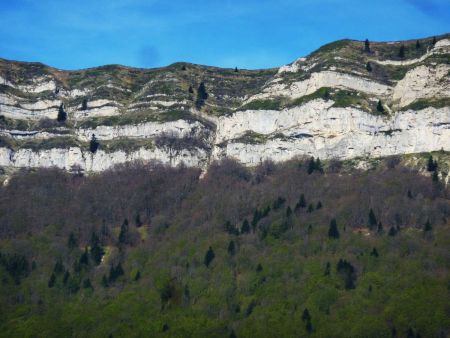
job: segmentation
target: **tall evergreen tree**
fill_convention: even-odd
[[[427,163],[427,170],[430,172],[432,172],[436,170],[437,168],[437,162],[433,161],[433,159],[432,155],[430,155]]]
[[[204,264],[207,266],[205,267],[209,267],[209,266],[215,257],[215,254],[211,246],[210,246],[208,250],[205,255],[204,262]]]
[[[54,273],[52,273],[49,279],[48,283],[48,287],[50,288],[54,287],[54,286],[56,282],[56,277]]]
[[[309,162],[308,165],[307,173],[310,174],[312,174],[314,172],[315,168],[315,161],[314,157],[311,157]]]
[[[236,252],[236,246],[234,241],[232,239],[229,243],[227,250],[229,254],[229,255],[234,256]]]
[[[401,58],[404,58],[405,56],[405,46],[402,44],[399,50],[398,56]]]
[[[377,225],[377,220],[372,208],[371,208],[369,212],[368,218],[369,228],[372,229],[376,227]]]
[[[430,222],[429,219],[428,219],[424,226],[424,231],[426,232],[428,232],[432,231],[432,227]]]
[[[415,44],[417,50],[421,48],[421,45],[419,40],[417,40],[416,42],[416,46]]]
[[[317,210],[321,209],[323,205],[322,205],[321,201],[319,201],[316,206],[316,210]]]
[[[340,235],[337,227],[337,223],[335,219],[332,219],[330,222],[330,226],[329,228],[328,235],[330,238],[334,238],[336,239],[340,237]]]
[[[385,110],[381,101],[380,99],[377,104],[377,111],[380,113],[384,113],[385,111]]]
[[[98,149],[100,144],[99,143],[96,138],[95,134],[92,134],[89,146],[89,149],[91,153],[96,153],[96,152]]]
[[[246,234],[250,232],[250,225],[247,219],[246,218],[243,222],[241,229],[241,233]]]
[[[366,70],[369,72],[372,72],[372,67],[370,62],[367,62],[366,66]]]
[[[311,320],[311,316],[308,309],[306,308],[305,308],[302,315],[302,320],[305,321],[309,321]]]
[[[85,250],[81,256],[79,260],[80,265],[87,265],[89,264],[88,249],[89,248],[85,247]]]
[[[83,110],[87,110],[88,108],[87,102],[87,98],[84,98],[82,102],[82,106],[81,109]]]
[[[143,224],[140,217],[140,213],[137,213],[135,219],[135,223],[136,227],[141,227]]]
[[[197,92],[197,96],[196,105],[199,110],[202,106],[203,106],[209,95],[208,94],[206,90],[206,88],[203,82],[201,82],[198,88]]]
[[[64,109],[64,105],[65,104],[61,103],[58,111],[57,120],[59,122],[65,122],[67,118],[67,114]]]
[[[365,40],[364,50],[366,53],[370,53],[371,52],[370,47],[370,43],[368,39]]]
[[[129,238],[129,224],[127,219],[125,219],[121,226],[120,232],[119,235],[119,244],[128,244]]]
[[[78,242],[73,232],[70,232],[67,244],[69,249],[71,250],[78,246]]]

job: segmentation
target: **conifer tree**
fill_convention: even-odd
[[[368,39],[365,40],[365,45],[364,50],[366,53],[370,53],[371,52],[370,47],[370,43]]]
[[[57,120],[59,122],[65,122],[67,118],[67,114],[64,109],[64,105],[65,104],[61,103],[58,111]]]
[[[435,161],[433,161],[433,159],[432,155],[430,155],[427,163],[427,170],[430,172],[436,171],[437,167],[437,162]]]
[[[56,277],[54,273],[52,273],[49,279],[48,283],[48,287],[50,288],[54,287],[56,281]]]
[[[241,229],[241,233],[246,234],[250,232],[250,227],[249,223],[247,219],[246,218],[243,222]]]
[[[236,67],[235,66],[234,72],[238,73],[236,72],[238,72],[238,68]]]
[[[210,267],[209,266],[215,257],[215,254],[211,246],[210,246],[206,254],[205,253],[204,263],[206,267]]]
[[[330,222],[330,226],[329,228],[328,235],[330,238],[334,238],[336,239],[340,237],[339,232],[337,226],[336,220],[334,219],[333,218]]]
[[[376,248],[373,248],[373,249],[370,255],[375,257],[379,257],[379,256],[378,252]]]
[[[292,213],[292,210],[290,206],[288,206],[286,210],[286,216],[287,218],[291,217]]]
[[[89,149],[91,153],[96,153],[100,145],[96,138],[95,134],[92,134],[89,146]]]
[[[325,270],[324,274],[325,276],[329,276],[331,271],[331,265],[329,261],[328,263],[327,261]]]
[[[416,43],[416,48],[417,50],[421,48],[421,45],[419,40],[417,40]]]
[[[370,62],[367,62],[366,66],[366,70],[369,72],[372,72],[372,67]]]
[[[197,92],[197,96],[196,105],[199,110],[202,106],[203,106],[209,95],[208,94],[206,90],[206,88],[203,82],[201,82],[198,88]]]
[[[229,255],[234,256],[236,252],[236,246],[234,241],[232,239],[229,243],[227,250],[229,254]]]
[[[309,160],[307,172],[308,174],[312,174],[315,169],[315,162],[314,157],[311,157],[310,162]]]
[[[296,210],[300,208],[305,208],[307,204],[306,205],[306,201],[304,195],[305,194],[301,194],[298,202],[296,206]]]
[[[369,228],[372,229],[377,226],[377,220],[372,208],[371,208],[369,212],[368,218]]]
[[[383,226],[381,222],[379,222],[377,227],[377,231],[378,233],[382,233],[383,231]]]
[[[261,272],[263,269],[262,265],[259,263],[258,264],[256,270],[257,272]]]
[[[377,111],[380,113],[384,113],[385,111],[385,110],[381,101],[380,99],[377,104]]]
[[[405,56],[405,46],[402,44],[399,50],[398,56],[401,58],[404,58]]]
[[[107,275],[104,275],[102,276],[101,285],[105,288],[109,286],[108,280],[106,276]]]
[[[135,219],[135,223],[136,227],[141,227],[143,224],[141,220],[140,215],[141,214],[137,213]]]
[[[437,42],[437,41],[436,37],[433,37],[432,44],[433,47]]]
[[[82,106],[81,108],[82,110],[86,110],[88,109],[87,100],[85,97],[82,102]]]
[[[388,235],[393,237],[394,236],[398,233],[397,232],[395,228],[393,227],[391,227],[388,233]]]
[[[432,231],[432,227],[430,222],[429,219],[428,219],[424,226],[424,231],[426,232],[428,232]]]
[[[63,284],[64,286],[68,284],[67,283],[70,277],[70,272],[68,271],[66,271],[63,277]]]
[[[138,281],[141,277],[141,274],[139,270],[138,270],[135,275],[134,277],[134,281]]]
[[[97,233],[93,232],[91,238],[91,246],[90,253],[93,260],[96,265],[99,265],[105,252],[104,253],[104,249],[100,246],[100,240],[96,234]]]
[[[314,207],[313,204],[309,204],[307,211],[308,213],[312,213],[314,211]]]
[[[305,308],[302,315],[302,320],[305,321],[309,321],[311,320],[311,316],[308,309],[306,308]]]
[[[67,244],[69,249],[71,250],[77,247],[78,243],[76,238],[73,232],[70,232]]]
[[[321,209],[323,205],[322,205],[321,201],[319,201],[316,206],[316,210],[317,210]]]
[[[121,226],[121,229],[119,235],[119,244],[128,244],[129,238],[129,224],[127,219],[125,219]]]
[[[438,173],[437,171],[434,171],[432,175],[432,181],[435,182],[439,182],[439,178]]]
[[[88,249],[89,248],[85,247],[85,250],[81,256],[79,260],[80,265],[87,265],[89,264]]]

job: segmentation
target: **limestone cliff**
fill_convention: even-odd
[[[346,159],[357,157],[377,157],[450,149],[450,35],[443,35],[435,41],[423,38],[417,48],[415,40],[390,43],[371,43],[370,50],[364,49],[364,41],[343,40],[326,45],[310,55],[278,69],[258,70],[234,70],[180,63],[157,69],[137,69],[114,65],[76,71],[63,71],[40,64],[0,60],[0,167],[44,167],[55,166],[68,170],[101,171],[120,163],[137,160],[156,160],[172,165],[182,164],[206,168],[211,161],[230,156],[251,167],[266,159],[282,161],[298,156]],[[94,154],[89,149],[89,142],[94,134],[101,146]],[[203,81],[207,94],[204,98],[197,90]],[[405,57],[400,57],[397,52],[401,45],[405,46]],[[55,121],[61,112],[67,116],[65,121]]]

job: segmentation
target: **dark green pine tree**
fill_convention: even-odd
[[[134,281],[138,281],[141,277],[141,274],[139,270],[138,270],[135,275],[134,277]]]
[[[398,56],[401,58],[404,58],[405,56],[405,46],[402,44],[399,50]]]
[[[286,217],[289,218],[290,218],[292,214],[292,210],[290,206],[288,206],[286,210]]]
[[[87,101],[88,103],[87,98],[84,98],[82,102],[82,106],[81,109],[83,110],[87,110],[88,108]]]
[[[64,266],[61,259],[58,259],[55,264],[53,271],[55,274],[59,274],[63,272],[64,270]]]
[[[307,321],[306,326],[305,325],[306,330],[309,334],[312,333],[313,329],[311,322],[312,321]]]
[[[127,219],[125,219],[121,226],[121,229],[119,235],[119,244],[128,244],[129,238],[129,224]]]
[[[330,238],[334,238],[336,239],[340,237],[339,232],[337,226],[336,220],[334,219],[333,218],[330,222],[330,226],[329,228],[328,235]]]
[[[436,37],[433,37],[432,44],[433,47],[437,42],[437,41]]]
[[[327,261],[325,270],[324,274],[325,276],[329,276],[331,271],[331,265],[329,261],[328,263]]]
[[[372,229],[376,227],[377,225],[377,220],[372,208],[371,208],[369,212],[368,218],[369,228]]]
[[[194,92],[193,87],[190,85],[188,89],[188,92],[191,94],[195,93]]]
[[[296,210],[300,208],[306,208],[307,204],[305,199],[304,194],[301,194],[298,202],[296,205]]]
[[[232,239],[229,243],[227,250],[229,255],[234,256],[236,252],[236,246],[234,241]]]
[[[49,279],[48,283],[48,287],[50,288],[54,287],[54,286],[56,282],[56,277],[54,273],[52,273]]]
[[[319,201],[316,206],[316,210],[317,210],[321,209],[323,205],[322,205],[321,201]]]
[[[383,226],[381,222],[379,222],[377,227],[377,231],[378,233],[382,233],[383,231]]]
[[[66,286],[68,281],[70,277],[70,272],[68,271],[66,271],[63,277],[63,285]]]
[[[311,321],[311,316],[308,309],[306,308],[305,308],[302,315],[302,320],[305,321]]]
[[[79,260],[80,265],[87,265],[89,264],[88,249],[89,248],[85,247],[85,250],[81,256]]]
[[[309,204],[307,211],[308,213],[312,213],[314,211],[314,207],[313,204]]]
[[[137,213],[135,219],[135,223],[136,227],[141,227],[143,224],[141,220],[140,215],[141,214]]]
[[[432,172],[436,170],[436,168],[435,164],[437,164],[437,162],[433,161],[433,157],[430,155],[428,159],[427,166],[427,171]]]
[[[377,104],[377,111],[380,113],[384,113],[385,111],[385,110],[381,101],[380,99]]]
[[[419,40],[417,40],[416,43],[416,50],[419,50],[421,48],[421,44]]]
[[[96,153],[100,145],[96,138],[95,134],[92,134],[89,146],[89,149],[91,153]]]
[[[428,232],[432,231],[432,227],[430,222],[429,219],[428,219],[424,226],[424,232]]]
[[[259,263],[258,264],[256,270],[257,272],[261,272],[263,269],[262,265]]]
[[[366,66],[366,70],[369,72],[372,72],[372,67],[370,62],[367,62]]]
[[[389,236],[394,237],[397,233],[396,229],[393,227],[391,227],[388,233]]]
[[[61,103],[59,108],[57,117],[57,121],[63,123],[61,122],[65,122],[67,118],[67,114],[64,109],[64,105],[65,104]]]
[[[78,246],[78,242],[73,232],[70,232],[67,244],[69,249],[71,250],[77,247]]]
[[[309,162],[308,165],[307,173],[310,174],[312,174],[314,172],[315,168],[315,161],[314,157],[311,157]]]
[[[248,234],[250,231],[250,225],[247,219],[246,218],[243,222],[241,229],[241,233],[244,234]]]
[[[235,67],[234,72],[236,72],[236,73],[240,71],[237,69],[239,68]]]
[[[211,246],[210,246],[208,250],[205,255],[204,259],[204,263],[206,267],[210,267],[209,266],[215,257],[215,254]]]
[[[373,249],[370,255],[375,257],[379,257],[379,256],[378,252],[376,248],[373,248]]]
[[[95,232],[93,232],[91,238],[91,246],[90,253],[93,260],[96,265],[99,265],[105,252],[104,251],[100,244],[100,241],[98,237]]]
[[[108,280],[106,276],[107,275],[104,275],[102,276],[101,285],[105,288],[109,286]]]
[[[371,52],[370,47],[370,43],[368,39],[365,40],[364,50],[366,53],[370,53]]]
[[[206,88],[203,82],[201,82],[198,88],[197,93],[196,107],[199,109],[203,106],[209,95],[208,94],[206,90]]]

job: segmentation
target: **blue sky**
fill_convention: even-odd
[[[146,0],[0,0],[0,57],[25,61],[38,61],[63,69],[77,69],[115,63],[139,67],[158,67],[181,61],[225,67],[253,68],[263,68],[279,66],[311,52],[325,43],[343,38],[364,39],[383,41],[431,36],[450,32],[450,0],[219,0],[188,0]]]

